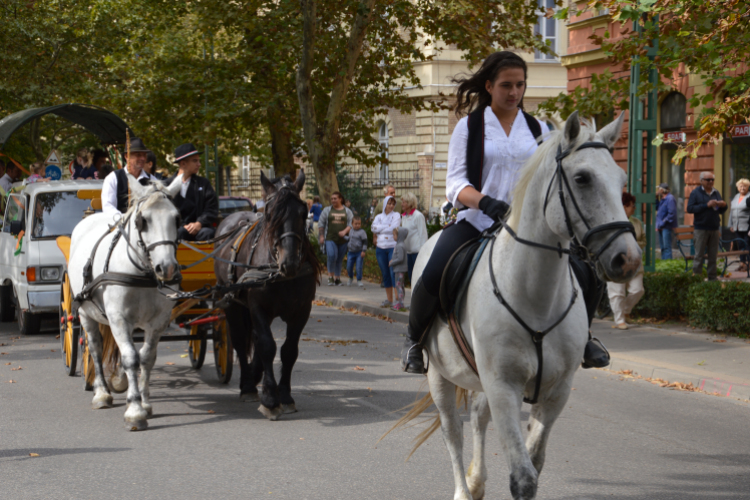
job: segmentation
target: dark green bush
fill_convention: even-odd
[[[750,333],[750,316],[747,312],[747,307],[750,302],[750,284],[742,282],[713,281],[696,283],[690,286],[686,297],[685,308],[688,312],[689,321],[694,326],[730,333],[746,334]]]
[[[686,316],[688,311],[686,302],[688,291],[691,285],[703,282],[703,278],[694,276],[690,273],[680,272],[656,272],[652,273],[645,273],[644,278],[645,295],[634,308],[633,313],[638,316],[665,319]]]

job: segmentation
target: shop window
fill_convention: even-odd
[[[388,152],[389,144],[388,129],[387,125],[384,121],[379,128],[379,141],[381,148],[381,153],[385,159],[388,159]],[[380,164],[379,174],[379,178],[384,181],[388,181],[388,163],[384,162]]]
[[[661,157],[661,182],[666,182],[670,187],[670,191],[676,201],[676,212],[678,225],[684,225],[684,220],[686,200],[685,195],[685,171],[684,160],[677,163],[672,162],[677,149],[676,145],[662,146]]]
[[[722,197],[728,202],[738,193],[736,182],[741,178],[750,179],[750,138],[726,139],[724,153],[724,188],[722,192]]]
[[[675,92],[668,95],[663,101],[661,105],[661,131],[678,131],[686,126],[686,98],[680,92]]]
[[[555,0],[538,0],[539,11],[538,20],[534,28],[536,34],[541,36],[542,40],[551,48],[553,52],[557,53],[557,19],[553,18],[545,18],[547,9],[556,9]],[[535,61],[557,61],[557,56],[553,54],[544,54],[537,50],[535,53]]]

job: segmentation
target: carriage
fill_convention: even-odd
[[[183,330],[184,334],[164,334],[159,342],[188,341],[188,358],[192,367],[196,369],[202,368],[207,353],[208,339],[212,340],[217,377],[220,383],[228,384],[232,376],[233,354],[232,344],[224,316],[214,308],[212,300],[202,300],[198,298],[185,298],[177,301],[171,315],[174,325]],[[92,360],[88,347],[87,336],[73,309],[73,298],[68,273],[64,271],[61,283],[59,313],[59,323],[62,358],[65,371],[69,376],[75,376],[80,370],[85,390],[92,390],[94,377]],[[184,269],[181,290],[191,292],[214,286],[216,282],[213,259],[204,255],[213,253],[214,243],[198,243],[190,246],[181,243],[177,249],[177,260]],[[78,191],[78,198],[90,200],[87,215],[101,209],[100,190],[88,189]],[[59,236],[56,241],[67,262],[70,249],[70,236]],[[142,342],[144,336],[136,334],[133,341]],[[110,328],[105,325],[100,325],[100,330]]]

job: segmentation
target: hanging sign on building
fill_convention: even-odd
[[[745,138],[750,137],[750,124],[743,124],[741,125],[736,125],[731,128],[731,133],[732,137],[737,138]]]
[[[686,143],[686,133],[677,131],[674,132],[666,132],[662,135],[664,135],[664,140],[673,143]]]

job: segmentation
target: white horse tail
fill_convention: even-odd
[[[407,425],[420,416],[435,403],[429,390],[422,398],[401,409],[409,411],[391,427],[378,441],[378,442],[385,438],[389,433],[401,427],[406,428],[416,425],[422,422],[415,423],[411,425]],[[440,428],[441,424],[440,416],[439,412],[435,412],[434,416],[431,418],[429,426],[418,434],[413,440],[415,444],[410,453],[405,460],[408,461],[421,445],[428,440],[430,436]],[[460,387],[456,386],[456,406],[459,407],[462,405],[468,409],[469,391]]]

